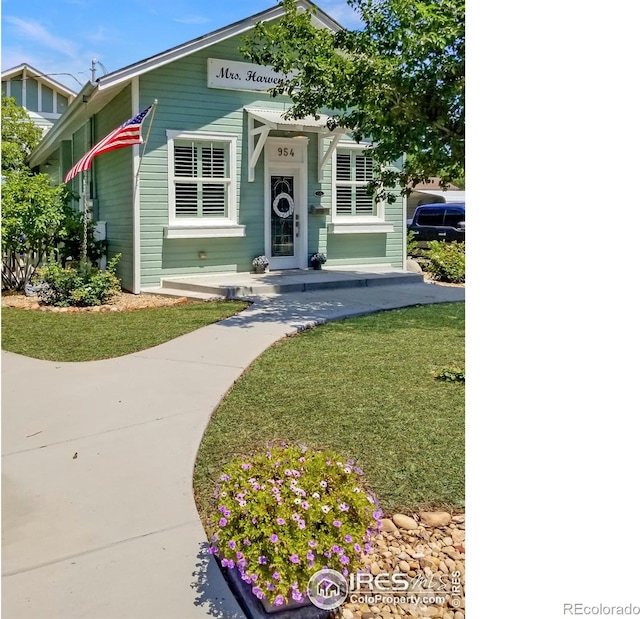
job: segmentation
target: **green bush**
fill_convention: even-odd
[[[455,283],[461,283],[465,281],[465,242],[451,242],[431,241],[427,243],[427,251],[426,256],[427,260],[426,269],[432,276],[436,280]]]
[[[424,250],[420,249],[418,241],[415,238],[416,234],[414,230],[410,230],[407,234],[407,255],[414,258],[424,256]]]
[[[36,280],[40,285],[38,295],[44,304],[64,307],[71,306],[85,307],[102,305],[108,301],[121,290],[120,282],[115,274],[115,270],[122,254],[118,254],[109,263],[104,272],[87,264],[82,264],[78,269],[72,268],[66,269],[57,264],[53,263],[38,270]]]
[[[55,239],[59,250],[60,260],[65,267],[68,262],[79,262],[82,258],[82,248],[84,233],[84,214],[67,204],[64,209],[64,219]],[[87,257],[92,265],[97,265],[98,261],[106,252],[106,240],[95,240],[94,233],[96,222],[88,218],[87,225]]]

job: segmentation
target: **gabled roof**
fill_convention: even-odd
[[[75,99],[51,130],[47,133],[31,155],[29,162],[32,167],[43,162],[53,150],[58,140],[63,139],[81,126],[92,115],[98,112],[126,86],[131,79],[230,38],[251,30],[257,23],[277,19],[285,13],[281,5],[266,10],[143,60],[102,76],[94,84],[87,82]],[[313,9],[312,23],[318,27],[338,31],[343,29],[341,25],[309,0],[297,0],[297,6],[302,10]]]
[[[276,19],[284,14],[283,8],[279,5],[234,23],[170,49],[161,53],[103,76],[97,80],[99,89],[108,88],[125,80],[130,79],[191,54],[212,45],[252,29],[258,22]],[[343,30],[342,26],[309,0],[297,0],[297,6],[304,10],[312,8],[315,12],[311,22],[318,27],[324,27],[334,31]]]
[[[57,91],[67,96],[76,96],[76,92],[45,74],[26,63],[21,63],[23,64],[2,71],[2,80],[9,80],[26,72],[27,76],[34,78],[52,89]]]

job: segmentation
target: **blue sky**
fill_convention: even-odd
[[[96,58],[111,72],[274,6],[278,0],[230,0],[226,1],[176,0],[169,2],[154,0],[109,0],[2,0],[2,71],[25,62],[46,74],[66,73],[74,75],[51,75],[57,80],[77,91],[90,79],[91,59]],[[352,27],[358,23],[356,16],[344,0],[316,0],[316,4],[345,27]]]

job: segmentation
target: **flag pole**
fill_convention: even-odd
[[[141,167],[142,158],[144,157],[149,137],[153,123],[156,108],[158,103],[158,99],[155,99],[152,105],[151,116],[149,122],[145,139],[143,145],[143,149],[142,153],[138,162],[138,168],[136,172],[135,180],[137,185]]]
[[[83,171],[81,181],[82,190],[81,192],[83,219],[83,236],[81,256],[81,264],[86,263],[87,259],[88,232],[87,209],[87,182],[86,171]]]

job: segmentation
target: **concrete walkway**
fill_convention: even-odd
[[[151,349],[112,360],[81,363],[59,363],[40,361],[2,352],[2,612],[7,618],[180,619],[216,617],[243,617],[214,562],[205,551],[207,544],[192,497],[192,469],[199,444],[213,409],[250,363],[279,338],[320,322],[402,306],[464,299],[464,289],[424,283],[297,293],[259,298],[243,313]]]

